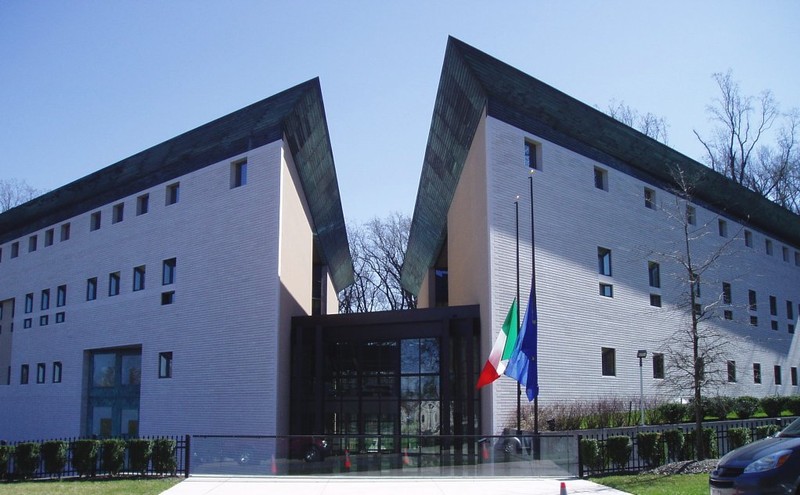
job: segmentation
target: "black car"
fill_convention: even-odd
[[[797,419],[775,436],[754,442],[734,450],[721,458],[716,468],[711,474],[709,480],[711,495],[744,495],[748,494],[771,495],[800,495],[800,419]]]

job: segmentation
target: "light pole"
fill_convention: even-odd
[[[639,406],[640,410],[640,425],[644,427],[644,420],[643,397],[643,359],[647,357],[647,350],[637,350],[637,356],[639,360],[640,374],[640,402]]]

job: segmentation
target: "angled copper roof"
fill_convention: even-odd
[[[311,212],[316,240],[329,267],[335,288],[340,290],[353,282],[353,270],[319,80],[315,78],[166,141],[55,190],[0,215],[0,244],[15,239],[148,188],[285,137],[292,153]]]
[[[432,266],[446,236],[446,217],[477,124],[484,109],[491,116],[648,182],[667,188],[675,184],[671,172],[677,164],[695,186],[693,201],[768,233],[785,242],[800,246],[800,217],[682,154],[597,110],[454,38],[449,37],[432,119],[402,276],[402,285],[409,291],[417,293],[428,268]]]

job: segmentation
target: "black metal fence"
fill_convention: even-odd
[[[173,462],[165,463],[170,465],[169,473],[157,470],[159,463],[155,462],[152,457],[146,461],[146,467],[143,471],[134,469],[131,460],[130,449],[126,447],[122,468],[117,475],[173,476],[175,475],[188,477],[190,464],[191,438],[187,436],[155,437],[141,437],[141,439],[154,441],[166,439],[174,441]],[[40,451],[38,463],[32,473],[24,476],[33,479],[70,477],[79,477],[79,472],[76,466],[75,446],[77,440],[85,440],[82,438],[67,438],[37,441],[15,442],[8,444],[16,449],[18,445],[26,443],[33,443],[41,445],[48,441],[63,441],[67,446],[66,462],[61,470],[57,472],[48,472],[45,465],[45,455]],[[6,471],[0,473],[0,479],[18,479],[23,477],[18,465],[16,455],[10,454]],[[102,445],[99,441],[99,446],[94,466],[88,476],[104,476],[113,474],[103,470],[102,454]],[[174,465],[174,470],[170,468]]]
[[[662,433],[672,430],[680,430],[684,435],[695,430],[694,422],[682,424],[614,428],[576,431],[579,455],[579,478],[588,475],[599,475],[641,472],[656,467],[648,462],[639,452],[639,433],[646,432],[658,432]],[[735,448],[727,432],[732,428],[746,428],[750,430],[750,436],[752,440],[757,440],[766,436],[760,433],[764,427],[773,426],[781,430],[795,419],[794,417],[773,418],[704,422],[702,428],[713,430],[711,441],[713,450],[719,458]],[[631,452],[626,463],[618,464],[611,462],[609,451],[606,447],[608,439],[616,436],[626,436],[630,438]],[[600,447],[598,451],[600,457],[597,462],[591,463],[581,453],[580,444],[583,439],[596,439]],[[691,455],[684,455],[680,449],[667,448],[666,462],[671,462],[694,459]]]

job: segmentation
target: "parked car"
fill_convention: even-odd
[[[800,417],[775,436],[754,442],[734,450],[721,458],[715,470],[709,475],[710,495],[744,495],[748,494],[771,495],[800,495]]]

